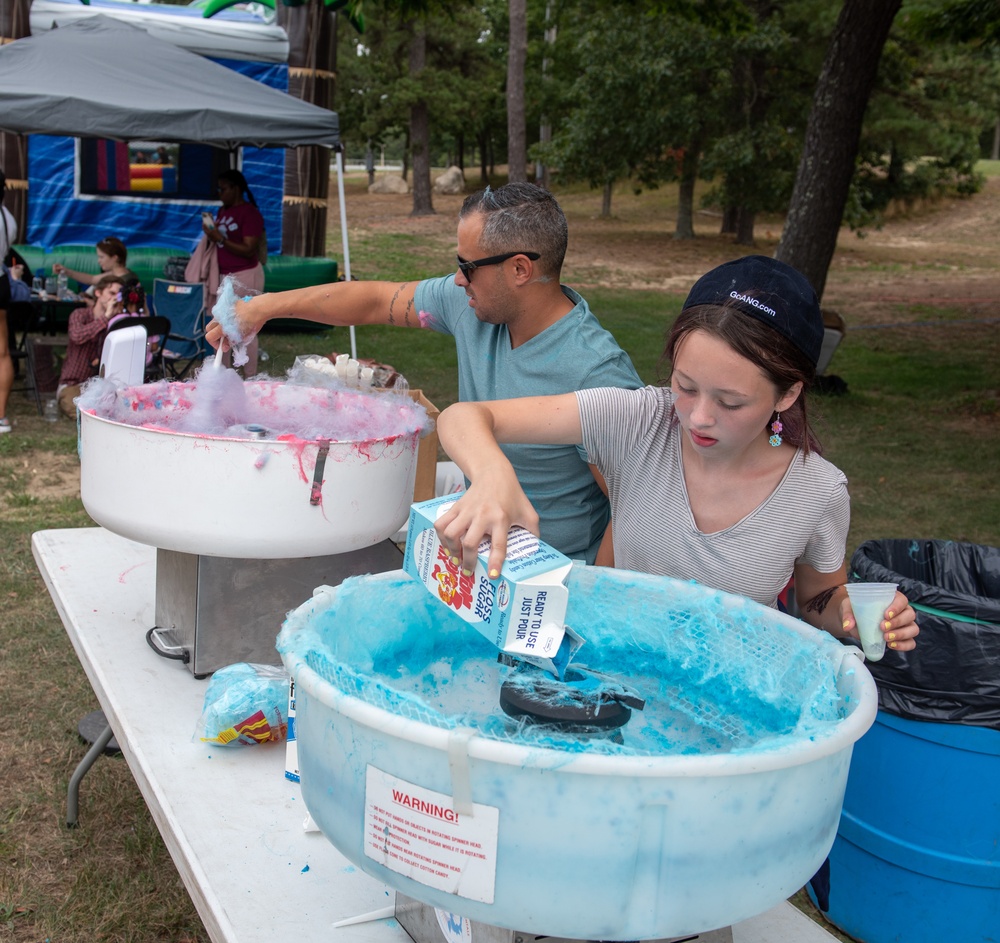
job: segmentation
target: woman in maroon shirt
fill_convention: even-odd
[[[243,174],[239,170],[231,169],[220,174],[217,181],[219,198],[223,204],[211,226],[206,220],[202,225],[208,240],[218,247],[219,278],[232,274],[240,288],[257,294],[264,290],[264,272],[262,261],[266,252],[266,238],[263,219]],[[246,377],[256,374],[258,345],[256,336],[247,347],[249,359],[244,369]],[[214,307],[215,297],[209,299],[209,311]]]

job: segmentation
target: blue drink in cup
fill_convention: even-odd
[[[894,598],[897,587],[896,583],[869,582],[847,583],[847,588],[866,660],[877,661],[883,657],[885,649],[885,638],[882,632],[882,623],[885,618],[885,613]]]

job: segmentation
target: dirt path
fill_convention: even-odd
[[[971,198],[916,206],[862,237],[842,229],[825,291],[824,304],[841,312],[851,323],[882,323],[896,303],[920,302],[931,307],[968,303],[971,317],[996,317],[1000,312],[1000,178],[990,178],[982,191]],[[682,293],[708,268],[746,251],[718,233],[718,215],[700,211],[696,218],[696,240],[674,240],[675,212],[655,193],[616,195],[612,220],[596,217],[597,194],[571,194],[560,198],[570,222],[570,244],[565,270],[567,282],[584,291],[590,286],[641,288]],[[434,196],[436,216],[411,219],[412,197],[362,194],[348,202],[354,231],[406,232],[440,245],[443,258],[454,251],[454,223],[462,198]],[[782,222],[776,217],[758,223],[756,252],[770,256],[776,250]]]
[[[848,310],[861,323],[883,315],[886,305],[901,302],[933,306],[968,305],[970,319],[1000,316],[1000,178],[990,178],[985,188],[972,198],[914,210],[909,217],[890,221],[881,231],[872,232],[863,240],[848,232],[842,232],[831,268],[824,303]]]

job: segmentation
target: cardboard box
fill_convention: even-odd
[[[436,493],[436,471],[439,447],[439,442],[436,427],[420,440],[418,447],[416,475],[414,489],[414,502],[420,502],[434,498]],[[428,415],[435,423],[440,412],[424,395],[421,389],[412,389],[407,392],[413,401],[424,406]]]
[[[488,539],[479,546],[479,557],[473,576],[465,576],[451,560],[434,531],[434,521],[456,502],[456,496],[447,495],[411,506],[403,569],[504,652],[549,671],[561,678],[570,660],[583,643],[582,638],[564,625],[569,593],[565,581],[573,563],[568,558],[521,527],[510,528],[507,557],[499,577],[494,582],[488,578],[487,571],[490,543]]]

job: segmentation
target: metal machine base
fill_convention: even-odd
[[[439,919],[439,913],[435,908],[396,891],[394,917],[415,943],[453,943],[468,939],[456,926],[451,936],[447,934]],[[581,943],[554,937],[547,937],[523,931],[514,931],[470,920],[471,943],[535,943],[543,940],[547,943]],[[700,943],[733,943],[732,927],[726,927],[704,933],[655,941],[649,943],[686,943],[691,940]]]
[[[184,662],[196,678],[206,677],[221,667],[238,662],[281,665],[274,641],[286,614],[310,598],[317,585],[337,585],[348,577],[397,569],[403,564],[401,550],[389,540],[347,554],[275,560],[224,558],[157,549],[156,568],[155,627],[148,634],[148,641],[159,654]]]

